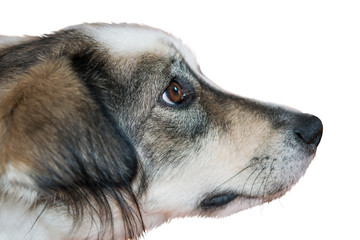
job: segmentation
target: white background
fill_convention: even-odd
[[[360,81],[360,8],[356,1],[320,1],[316,0],[288,1],[168,1],[61,1],[9,1],[0,5],[0,35],[37,35],[50,32],[67,26],[84,22],[131,22],[142,23],[164,29],[183,39],[196,54],[203,72],[220,86],[237,94],[290,106],[316,115],[322,119],[324,126],[324,133],[317,156],[305,175],[293,189],[281,199],[265,205],[244,211],[224,219],[183,219],[174,221],[148,233],[143,239],[148,240],[207,239],[205,240],[231,239],[360,239],[360,174],[359,85],[355,84]]]

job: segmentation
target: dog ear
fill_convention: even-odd
[[[94,96],[90,89],[74,71],[74,66],[66,60],[60,60],[43,62],[32,67],[13,84],[9,84],[8,88],[0,101],[0,160],[3,171],[12,171],[30,178],[32,184],[20,182],[20,184],[27,185],[35,190],[47,205],[55,204],[65,206],[73,217],[76,225],[82,221],[84,214],[97,215],[102,224],[112,223],[111,201],[115,202],[122,214],[128,235],[133,236],[136,223],[142,222],[137,203],[130,185],[131,181],[137,173],[138,165],[135,151],[131,143],[107,110]],[[23,181],[19,178],[14,181]]]

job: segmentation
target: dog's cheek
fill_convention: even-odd
[[[159,107],[155,107],[153,113],[143,125],[141,131],[142,134],[141,141],[138,145],[142,152],[144,158],[156,165],[161,164],[167,165],[168,164],[182,164],[182,158],[186,158],[193,148],[197,148],[199,142],[206,135],[208,130],[207,117],[201,110],[195,108],[187,110],[176,110]]]

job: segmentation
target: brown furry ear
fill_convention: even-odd
[[[0,99],[0,162],[4,173],[5,169],[14,169],[18,172],[30,177],[41,199],[49,205],[53,204],[65,206],[74,218],[75,223],[79,223],[85,214],[97,215],[103,224],[112,223],[112,212],[109,201],[117,202],[120,209],[128,235],[133,236],[136,229],[135,225],[141,221],[136,200],[131,188],[130,183],[136,174],[137,164],[136,154],[131,143],[108,113],[105,106],[100,106],[90,93],[88,88],[76,74],[66,60],[61,59],[54,61],[43,62],[32,67],[18,78],[16,82],[10,83]]]

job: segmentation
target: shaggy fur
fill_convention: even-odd
[[[219,89],[202,74],[191,52],[178,40],[164,32],[144,26],[124,24],[83,24],[40,37],[0,37],[0,229],[0,239],[126,239],[139,237],[145,229],[150,229],[174,217],[195,216],[225,216],[279,197],[291,188],[304,173],[314,156],[322,134],[322,122],[314,116],[232,95]]]

